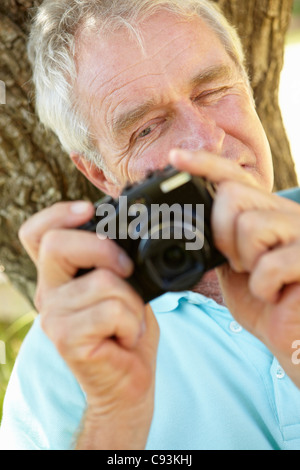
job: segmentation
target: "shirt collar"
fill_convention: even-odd
[[[180,292],[170,292],[166,293],[159,297],[151,301],[150,304],[153,310],[158,313],[169,312],[173,311],[174,310],[178,307],[179,303],[182,298],[186,298],[188,294],[188,291],[182,291]]]
[[[213,300],[201,294],[191,291],[181,291],[179,292],[170,292],[166,293],[159,297],[151,301],[150,304],[153,310],[158,313],[167,313],[176,310],[181,300],[184,299],[191,303],[195,305],[199,305],[208,304],[207,306],[214,309],[218,310],[227,311],[226,307],[219,305]]]

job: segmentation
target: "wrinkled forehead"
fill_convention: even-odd
[[[79,25],[75,36],[76,42],[76,48],[84,43],[88,43],[91,36],[101,38],[106,48],[107,40],[111,48],[122,45],[126,46],[134,40],[136,47],[140,46],[140,50],[146,53],[148,40],[150,40],[155,47],[156,37],[159,43],[160,33],[168,32],[172,34],[173,30],[178,31],[178,30],[188,28],[193,25],[195,29],[202,28],[204,21],[196,14],[185,15],[162,9],[161,9],[135,21],[133,25],[130,22],[112,19],[105,22],[94,17],[87,19]]]
[[[77,36],[76,59],[76,64],[78,76],[76,85],[79,93],[86,97],[91,94],[95,96],[103,92],[107,95],[110,88],[115,90],[123,82],[129,83],[137,77],[143,78],[149,76],[153,79],[158,78],[167,70],[172,72],[172,68],[176,70],[176,56],[178,55],[187,68],[195,59],[195,55],[199,60],[199,68],[201,63],[212,64],[223,61],[225,57],[232,63],[222,43],[209,26],[199,17],[188,19],[166,11],[162,11],[140,24],[138,37],[125,27],[121,28],[105,36],[94,27],[90,29],[86,26],[80,30]]]

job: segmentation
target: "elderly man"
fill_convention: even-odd
[[[113,240],[98,239],[96,234],[75,230],[93,216],[93,205],[84,202],[60,203],[36,215],[22,227],[19,236],[38,269],[36,304],[40,314],[23,345],[8,387],[1,430],[2,448],[40,449],[300,449],[300,368],[293,348],[300,336],[300,205],[272,193],[273,178],[270,148],[256,112],[243,62],[243,54],[236,33],[211,2],[204,0],[127,0],[109,1],[45,0],[39,9],[33,25],[29,49],[34,69],[38,112],[43,123],[55,131],[78,169],[101,190],[116,198],[127,182],[139,181],[151,170],[164,167],[170,163],[179,169],[205,177],[218,186],[212,214],[212,226],[216,245],[229,262],[206,276],[193,292],[167,293],[146,305],[126,280],[133,270],[132,261]],[[75,277],[79,268],[94,269],[81,277]]]

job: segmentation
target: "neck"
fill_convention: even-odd
[[[216,301],[219,304],[224,306],[225,305],[222,293],[217,276],[216,271],[212,270],[204,275],[200,282],[193,288],[193,291],[201,294]]]

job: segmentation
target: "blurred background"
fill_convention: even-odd
[[[281,81],[279,99],[284,122],[286,130],[290,143],[291,149],[299,180],[300,182],[300,122],[299,118],[300,112],[300,0],[295,0],[294,5],[294,11],[289,31],[286,39],[285,58],[284,67],[281,76]]]
[[[0,422],[2,415],[2,405],[3,399],[12,368],[22,342],[37,314],[26,300],[15,289],[9,281],[5,274],[5,267],[0,264],[0,341],[4,341],[6,351],[5,364],[2,364],[0,359]],[[299,124],[300,102],[300,0],[295,0],[292,20],[289,31],[286,38],[285,57],[284,69],[281,76],[280,97],[280,102],[283,118],[290,144],[298,175],[300,182],[300,128]]]

